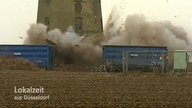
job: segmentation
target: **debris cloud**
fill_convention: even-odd
[[[30,28],[27,33],[28,33],[28,37],[24,41],[25,44],[46,44],[53,45],[55,49],[55,58],[62,63],[73,64],[91,64],[102,63],[102,45],[123,45],[146,46],[167,46],[169,50],[178,50],[176,49],[190,50],[191,44],[186,33],[183,28],[175,26],[169,21],[150,22],[145,19],[144,15],[140,14],[129,15],[121,28],[117,28],[116,25],[118,23],[118,19],[112,11],[107,24],[105,28],[103,34],[98,35],[98,34],[87,36],[86,35],[82,36],[78,35],[74,30],[72,26],[67,29],[65,33],[64,33],[58,29],[47,31],[47,27],[42,24],[32,24]]]
[[[184,28],[174,26],[171,22],[167,21],[155,22],[148,22],[143,15],[137,14],[135,14],[133,15],[128,16],[124,24],[124,27],[119,30],[117,28],[116,32],[114,32],[115,26],[114,28],[114,23],[117,23],[110,20],[109,21],[109,27],[108,25],[106,31],[105,29],[107,35],[105,35],[107,39],[108,40],[104,42],[107,44],[118,45],[135,45],[154,46],[167,46],[170,50],[179,49],[189,49],[189,44],[190,46],[189,40],[187,36],[187,33],[182,29]],[[110,31],[113,30],[112,32]]]
[[[68,64],[73,63],[71,64],[90,63],[100,63],[101,61],[101,48],[97,43],[96,45],[94,40],[93,42],[92,39],[84,39],[83,40],[84,36],[80,36],[74,31],[72,26],[69,27],[65,33],[63,33],[58,29],[47,31],[47,27],[45,25],[41,24],[33,24],[28,31],[28,36],[24,42],[24,44],[49,44],[54,46],[55,50],[55,58],[61,62],[64,63]]]

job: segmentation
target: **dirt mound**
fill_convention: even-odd
[[[36,65],[25,59],[21,58],[15,58],[8,56],[0,56],[0,70],[40,70],[40,68]]]

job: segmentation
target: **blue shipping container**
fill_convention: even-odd
[[[53,47],[49,45],[0,45],[0,56],[5,55],[6,55],[16,58],[23,58],[30,61],[35,64],[36,64],[41,67],[43,67],[48,70],[51,70],[53,67]]]
[[[104,63],[117,64],[116,66],[120,66],[117,68],[120,68],[122,70],[124,64],[128,65],[128,68],[131,69],[142,69],[147,67],[151,68],[155,65],[162,65],[165,70],[166,66],[165,68],[167,62],[165,59],[167,56],[167,51],[168,51],[167,47],[161,46],[126,46],[104,45],[103,48],[103,61]],[[126,62],[127,62],[128,63],[123,63]],[[125,60],[126,58],[126,61]]]

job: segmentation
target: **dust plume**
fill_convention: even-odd
[[[25,40],[24,43],[27,44],[45,44],[45,41],[44,41],[46,37],[45,38],[47,28],[48,27],[42,24],[33,24],[29,27],[31,28],[27,31],[28,36]]]
[[[28,32],[28,36],[24,42],[26,44],[46,44],[53,45],[55,52],[54,51],[56,62],[57,60],[61,63],[84,64],[93,64],[102,63],[102,45],[131,45],[138,46],[136,45],[143,46],[167,46],[169,50],[173,50],[190,49],[191,45],[192,45],[189,40],[186,33],[183,28],[175,26],[170,22],[168,21],[150,22],[145,19],[144,15],[136,14],[127,16],[126,20],[121,28],[117,28],[116,25],[118,22],[118,18],[112,13],[109,18],[108,22],[102,36],[102,34],[87,35],[82,36],[78,35],[74,30],[71,25],[64,33],[57,29],[52,30],[48,31],[46,26],[42,24],[32,24]]]
[[[128,16],[124,24],[124,27],[119,30],[117,28],[115,33],[114,30],[115,28],[114,23],[117,23],[116,20],[112,20],[112,14],[111,17],[109,19],[108,24],[105,30],[105,36],[107,40],[104,42],[105,44],[114,45],[135,45],[154,46],[167,46],[170,50],[179,49],[189,49],[190,43],[186,33],[183,29],[183,28],[175,26],[170,22],[169,21],[153,22],[147,22],[144,16],[145,15],[136,14]],[[112,32],[110,31],[113,30]]]
[[[96,63],[101,62],[101,47],[93,42],[96,42],[91,40],[93,39],[84,39],[84,36],[80,36],[74,31],[72,26],[71,26],[67,29],[65,33],[63,33],[58,29],[47,31],[47,27],[45,25],[41,24],[32,24],[30,28],[27,33],[28,33],[28,36],[24,42],[24,44],[46,44],[53,45],[55,50],[55,59],[62,63],[68,63],[66,64],[74,63],[72,64],[89,63]]]

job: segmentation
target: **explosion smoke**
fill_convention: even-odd
[[[47,28],[45,25],[41,24],[32,24],[30,28],[27,32],[28,36],[25,40],[24,43],[27,44],[45,44],[45,41],[43,41],[47,38],[45,37]]]
[[[154,46],[167,46],[170,50],[179,49],[189,49],[190,44],[186,33],[183,29],[184,28],[174,26],[171,22],[167,21],[159,22],[150,22],[146,21],[144,16],[142,15],[134,14],[136,15],[132,15],[128,16],[124,24],[124,29],[119,30],[122,32],[117,32],[118,31],[117,29],[116,32],[112,32],[109,30],[115,29],[114,25],[115,21],[114,22],[110,20],[109,23],[112,26],[107,26],[105,34],[109,34],[111,35],[106,35],[107,41],[105,41],[106,44],[121,45],[135,45]]]
[[[106,44],[111,45],[133,45],[156,46],[167,46],[170,50],[183,49],[190,49],[190,43],[187,37],[187,35],[183,28],[174,26],[171,22],[167,21],[157,22],[148,22],[143,15],[139,15],[137,14],[128,16],[124,24],[124,28],[116,29],[115,24],[118,23],[116,18],[111,14],[105,29],[104,32],[104,36],[80,36],[75,32],[71,25],[67,30],[67,32],[63,33],[58,29],[50,30],[52,31],[47,31],[47,27],[42,24],[33,24],[28,31],[28,36],[24,43],[27,44],[49,44],[54,45],[55,49],[55,55],[58,60],[64,63],[89,63],[87,64],[93,63],[93,64],[97,63],[101,63],[102,50],[101,46]]]
[[[28,36],[24,42],[24,44],[50,44],[54,45],[55,49],[55,58],[56,58],[64,63],[96,63],[101,62],[101,49],[99,45],[95,45],[92,43],[87,42],[88,40],[83,40],[83,37],[79,36],[78,34],[74,32],[73,28],[71,25],[67,30],[67,32],[63,33],[58,29],[56,29],[46,32],[47,28],[47,27],[42,24],[32,24],[29,30],[28,31]],[[90,38],[89,40],[92,41]]]

